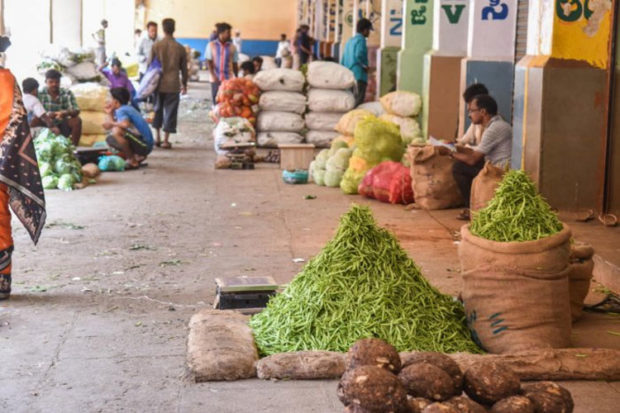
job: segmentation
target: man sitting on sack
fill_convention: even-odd
[[[505,167],[510,164],[512,143],[512,126],[498,115],[498,105],[494,98],[486,94],[475,96],[467,106],[470,120],[475,125],[481,125],[484,130],[480,144],[470,148],[458,145],[456,153],[450,153],[450,157],[456,160],[453,166],[453,176],[466,203],[466,208],[458,218],[462,220],[470,220],[469,206],[472,182],[484,166],[485,160],[499,167]]]

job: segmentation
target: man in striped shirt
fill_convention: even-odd
[[[456,160],[453,167],[453,174],[462,195],[466,203],[467,208],[458,218],[464,220],[469,220],[469,206],[472,182],[484,166],[485,160],[499,167],[505,167],[509,165],[511,157],[512,141],[513,134],[511,125],[498,114],[498,105],[494,98],[488,95],[477,95],[468,105],[469,116],[473,124],[482,126],[484,130],[480,144],[472,148],[457,146],[457,152],[449,155]]]
[[[226,23],[218,23],[216,26],[218,37],[216,40],[210,42],[206,51],[206,58],[211,76],[212,99],[215,106],[217,93],[220,85],[223,81],[238,75],[238,52],[231,40],[231,31],[232,27]]]

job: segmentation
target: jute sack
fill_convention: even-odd
[[[571,230],[565,225],[561,232],[536,241],[516,242],[500,242],[488,240],[472,235],[468,225],[461,228],[462,241],[459,245],[459,255],[463,280],[463,299],[468,322],[473,338],[486,350],[492,353],[504,353],[528,350],[534,348],[561,348],[570,347],[571,317],[569,302],[569,277],[571,269],[569,265]]]
[[[453,161],[450,157],[439,154],[439,147],[428,145],[423,147],[415,146],[409,146],[408,153],[411,165],[411,171],[413,191],[416,205],[424,209],[433,210],[457,207],[463,204],[463,200],[452,173]]]
[[[569,280],[571,313],[573,322],[577,321],[582,316],[584,301],[589,291],[593,273],[594,263],[592,259],[594,252],[593,248],[587,244],[573,244],[571,248],[570,264],[571,270]]]
[[[505,170],[495,166],[491,162],[486,162],[484,167],[474,179],[472,183],[470,199],[470,210],[475,211],[485,208],[490,200],[494,197],[496,190],[503,178]]]

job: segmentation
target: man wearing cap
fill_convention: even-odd
[[[341,60],[341,64],[352,71],[357,82],[356,105],[363,103],[368,82],[368,69],[369,65],[367,45],[366,41],[373,27],[371,21],[365,18],[363,18],[358,21],[356,29],[356,35],[347,41]]]

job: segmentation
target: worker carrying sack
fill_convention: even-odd
[[[571,245],[570,265],[571,269],[569,280],[570,298],[571,313],[573,322],[577,321],[582,316],[584,301],[589,291],[593,273],[594,263],[592,258],[594,254],[594,250],[590,245],[583,243],[576,244]]]
[[[413,184],[413,192],[415,195],[415,203],[419,208],[430,210],[445,209],[457,207],[463,204],[463,200],[453,176],[452,171],[454,160],[448,156],[440,155],[440,147],[429,145],[420,147],[418,146],[410,146],[408,150],[408,155],[411,166],[411,173]]]
[[[161,77],[163,72],[161,64],[158,59],[153,59],[142,79],[136,91],[136,98],[141,99],[145,99],[155,93],[158,88]]]
[[[495,166],[491,163],[487,161],[484,167],[474,179],[472,183],[470,199],[470,211],[477,211],[486,207],[489,201],[495,196],[495,192],[502,180],[505,172],[505,170]]]
[[[571,271],[569,264],[571,231],[565,224],[561,232],[535,241],[515,242],[496,242],[472,235],[468,225],[461,228],[462,239],[459,245],[459,255],[463,280],[462,296],[468,321],[473,337],[481,347],[492,353],[516,352],[536,348],[570,348],[571,316],[569,301],[569,278]]]

